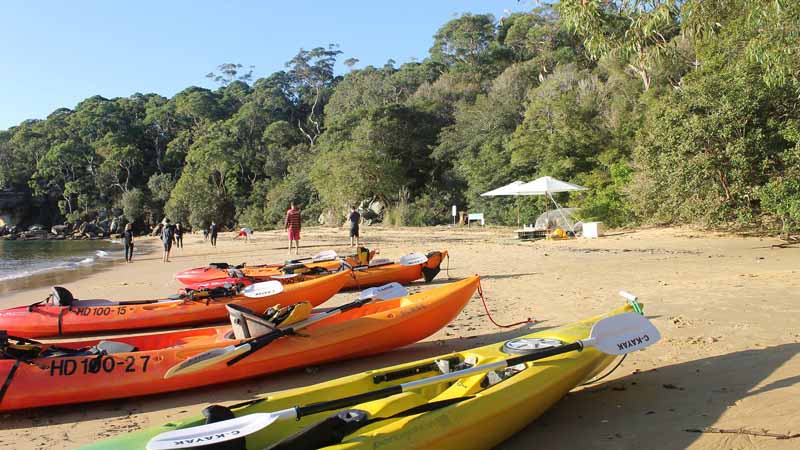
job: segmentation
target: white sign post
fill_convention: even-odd
[[[456,221],[457,211],[457,207],[458,206],[454,205],[452,207],[453,224],[455,227]]]

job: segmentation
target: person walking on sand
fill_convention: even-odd
[[[351,211],[348,217],[349,228],[350,244],[351,247],[355,247],[360,245],[359,226],[361,217],[355,206],[351,206]]]
[[[212,247],[216,247],[218,232],[218,227],[214,221],[213,220],[209,228],[209,235]]]
[[[174,231],[176,248],[183,248],[183,234],[184,230],[183,229],[180,222],[175,223],[175,227]]]
[[[122,234],[124,247],[125,251],[125,257],[126,263],[131,263],[133,254],[134,245],[133,238],[132,225],[131,223],[127,223]]]
[[[299,254],[299,248],[301,225],[301,211],[296,207],[294,202],[290,202],[290,210],[287,210],[285,218],[285,229],[288,233],[289,243],[289,254],[291,254],[292,246],[292,242],[296,241],[296,254]]]
[[[170,262],[169,257],[172,245],[175,238],[175,234],[173,225],[171,225],[169,219],[165,218],[162,224],[163,224],[161,232],[161,240],[163,244],[164,250],[162,260],[162,262]]]

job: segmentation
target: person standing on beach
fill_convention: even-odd
[[[349,228],[350,244],[351,247],[360,246],[359,227],[361,217],[355,206],[351,206],[351,211],[348,217]]]
[[[216,247],[217,238],[218,234],[218,227],[214,221],[213,220],[209,228],[209,234],[211,242],[212,247]]]
[[[299,254],[299,246],[301,226],[301,211],[296,207],[294,202],[290,202],[290,210],[287,210],[285,218],[285,229],[288,233],[289,243],[289,254],[291,254],[292,246],[292,242],[296,240],[296,254]]]
[[[131,223],[127,223],[122,234],[124,247],[125,251],[125,257],[126,263],[131,263],[133,254],[134,245],[133,238],[132,225]]]
[[[172,245],[175,238],[175,233],[173,225],[171,225],[169,219],[165,218],[163,222],[161,233],[161,239],[164,247],[164,251],[162,259],[162,262],[170,262],[169,257]]]
[[[180,222],[175,223],[175,231],[174,229],[175,239],[175,243],[177,248],[183,248],[183,229]]]

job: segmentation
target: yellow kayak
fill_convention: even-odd
[[[351,406],[343,407],[272,423],[249,435],[204,448],[233,450],[318,448],[321,437],[327,449],[488,449],[507,439],[539,416],[577,385],[599,375],[616,357],[586,345],[581,351],[572,351],[533,362],[516,363],[512,366],[428,385],[409,391]],[[404,385],[472,367],[477,368],[541,351],[545,348],[591,340],[595,333],[592,329],[597,322],[612,317],[640,309],[638,303],[615,309],[606,314],[564,326],[537,332],[508,341],[362,373],[310,386],[282,391],[231,409],[213,406],[204,411],[205,419],[186,420],[96,443],[86,448],[97,449],[143,449],[152,438],[165,432],[179,430],[233,418],[268,416],[272,413],[302,405],[310,405]],[[627,340],[612,346],[628,346]],[[355,425],[350,420],[355,418],[359,423]]]

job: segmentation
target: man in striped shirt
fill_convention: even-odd
[[[299,209],[295,206],[294,202],[291,202],[290,209],[286,212],[285,223],[285,229],[288,233],[289,243],[289,254],[291,254],[292,246],[292,242],[296,240],[296,254],[299,254],[299,246],[301,226],[301,214]]]

